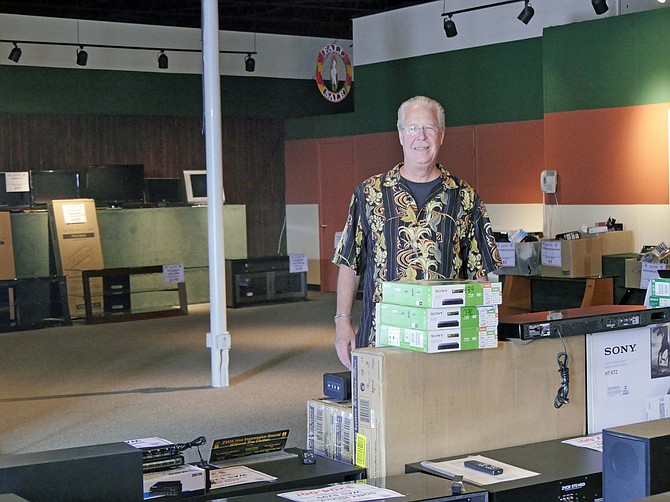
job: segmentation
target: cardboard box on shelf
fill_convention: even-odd
[[[443,328],[465,328],[494,327],[498,325],[498,309],[497,305],[458,307],[425,308],[390,304],[384,302],[379,304],[379,323],[384,324],[426,330],[435,330]]]
[[[377,338],[377,346],[384,346],[429,353],[448,352],[462,350],[470,350],[494,348],[498,347],[497,327],[445,328],[433,330],[418,329],[386,325],[382,323]]]
[[[384,303],[432,308],[451,305],[456,306],[496,305],[502,304],[502,282],[462,281],[439,281],[417,280],[415,281],[385,281],[382,285],[382,297]]]
[[[570,404],[556,409],[554,399],[561,382],[556,363],[556,354],[564,350],[561,340],[554,338],[523,344],[513,341],[502,341],[497,350],[471,350],[434,355],[390,348],[360,348],[353,351],[352,389],[356,438],[356,464],[365,467],[369,478],[402,474],[407,463],[566,437],[583,435],[586,431],[585,364],[585,341],[583,335],[563,338],[570,356]]]
[[[499,251],[505,265],[496,272],[500,275],[540,276],[541,270],[541,241],[535,241],[533,242],[522,242],[518,243],[502,242],[497,243]]]
[[[609,255],[631,253],[635,252],[635,244],[633,231],[627,230],[622,231],[610,231],[596,234],[596,238],[601,241],[601,252],[602,256]]]
[[[541,248],[542,276],[553,277],[593,277],[602,275],[602,263],[601,240],[595,237],[569,240],[543,239]]]
[[[53,246],[58,273],[66,277],[70,313],[72,317],[85,317],[85,307],[82,274],[82,270],[104,269],[103,257],[94,199],[62,199],[49,203],[49,222],[52,233]],[[94,313],[101,313],[103,309],[103,289],[101,277],[90,280],[92,305]]]
[[[633,289],[646,289],[650,279],[653,276],[658,276],[657,270],[663,270],[668,269],[670,265],[665,263],[647,263],[645,269],[645,263],[640,260],[641,254],[636,258],[630,258],[626,259],[624,264],[625,270],[625,287]]]
[[[16,277],[14,256],[11,223],[11,216],[9,212],[0,212],[0,279],[15,279]]]

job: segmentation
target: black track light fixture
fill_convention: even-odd
[[[535,11],[530,3],[530,1],[526,0],[525,5],[518,17],[520,21],[527,25],[534,15]]]
[[[22,51],[18,46],[16,42],[14,42],[14,47],[12,48],[8,57],[8,59],[14,62],[14,63],[18,63],[22,55]]]
[[[447,38],[451,38],[456,36],[458,34],[455,23],[454,22],[451,17],[452,16],[449,16],[444,19],[444,30]]]
[[[157,58],[158,64],[159,69],[167,69],[168,67],[168,57],[164,52],[164,50],[161,50]]]
[[[84,50],[84,46],[80,45],[78,51],[77,49],[76,63],[77,65],[82,66],[86,66],[87,64],[88,55],[86,51]]]
[[[594,10],[597,15],[599,15],[603,14],[608,11],[608,7],[607,2],[606,0],[592,0],[592,5]]]
[[[245,60],[245,70],[248,72],[254,72],[255,70],[255,60],[252,56],[250,52],[246,57]]]

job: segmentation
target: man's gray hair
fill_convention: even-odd
[[[438,119],[438,124],[441,129],[445,127],[445,114],[444,109],[440,103],[432,99],[425,96],[416,96],[407,100],[400,105],[398,112],[397,128],[400,130],[405,126],[404,121],[406,109],[412,106],[421,106],[429,108],[435,111]]]

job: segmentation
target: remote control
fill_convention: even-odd
[[[308,465],[317,463],[316,462],[316,457],[313,451],[311,450],[300,450],[299,456],[300,456],[302,463]]]
[[[482,472],[493,475],[499,475],[503,473],[503,469],[501,467],[474,460],[466,460],[464,463],[465,467],[466,467]]]

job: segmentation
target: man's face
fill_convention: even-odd
[[[419,105],[414,105],[406,110],[404,119],[403,130],[399,131],[399,136],[400,142],[403,148],[405,166],[410,167],[429,167],[434,165],[444,136],[444,131],[439,128],[437,114],[430,108]],[[412,126],[415,126],[416,136],[406,130]]]

